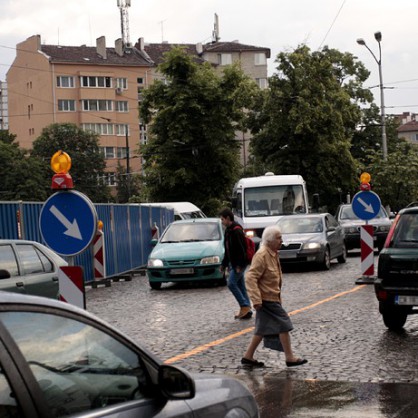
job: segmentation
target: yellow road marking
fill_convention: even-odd
[[[174,363],[178,361],[192,356],[200,353],[207,350],[212,347],[216,346],[233,339],[253,331],[255,327],[249,327],[238,332],[227,336],[223,338],[216,340],[197,347],[191,350],[173,357],[165,361],[166,364]],[[312,309],[320,305],[331,301],[338,298],[357,291],[365,287],[367,285],[361,285],[347,291],[342,292],[330,297],[324,299],[302,308],[293,311],[289,313],[289,316],[298,314],[304,311]]]

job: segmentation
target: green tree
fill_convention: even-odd
[[[117,192],[117,202],[120,203],[136,202],[141,190],[141,180],[139,175],[135,173],[130,173],[128,178],[126,171],[126,168],[124,167],[118,162],[117,170],[116,174]]]
[[[216,214],[214,208],[230,195],[234,181],[238,178],[240,168],[239,157],[239,143],[235,139],[235,131],[243,127],[246,115],[243,109],[248,106],[258,92],[256,84],[245,75],[238,66],[227,67],[221,77],[217,76],[208,63],[198,64],[180,48],[175,48],[166,54],[165,61],[159,66],[159,71],[168,82],[157,81],[145,92],[140,114],[145,123],[150,123],[150,134],[148,144],[140,149],[145,160],[144,168],[145,173],[142,196],[145,201],[191,201],[200,207],[209,214]]]
[[[301,174],[307,182],[310,193],[319,193],[322,206],[326,204],[331,211],[338,203],[341,193],[352,189],[356,181],[357,165],[350,152],[351,138],[361,119],[360,104],[366,104],[372,101],[372,94],[362,86],[369,74],[362,63],[358,62],[352,54],[340,52],[326,47],[319,51],[311,52],[307,46],[303,45],[288,53],[279,53],[276,60],[277,65],[276,72],[270,79],[270,88],[266,93],[263,101],[252,114],[250,124],[254,137],[251,144],[254,157],[260,167],[260,160],[265,171],[269,170],[277,174]]]
[[[0,132],[0,200],[15,200],[42,201],[46,199],[48,190],[48,185],[43,174],[42,162],[38,159],[29,157],[28,153],[24,150],[19,148],[18,143],[14,143],[16,136],[4,130]]]
[[[389,205],[392,210],[397,211],[401,209],[410,203],[418,200],[418,148],[404,139],[399,139],[394,144],[391,140],[387,160],[383,161],[379,152],[375,152],[371,157],[371,161],[369,165],[364,168],[371,174],[372,190],[378,194],[384,206]]]
[[[34,141],[31,156],[41,158],[45,168],[49,173],[49,181],[51,180],[53,173],[49,167],[51,158],[57,151],[61,150],[67,153],[71,157],[72,165],[70,172],[74,185],[75,189],[85,194],[94,202],[104,202],[108,201],[110,196],[108,187],[104,185],[99,185],[98,181],[99,177],[103,177],[106,164],[103,155],[100,151],[98,135],[92,132],[86,132],[79,128],[75,124],[67,123],[60,124],[56,123],[44,128],[40,136]]]

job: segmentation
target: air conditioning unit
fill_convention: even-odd
[[[119,87],[115,89],[116,93],[116,94],[121,95],[123,91],[122,88]]]

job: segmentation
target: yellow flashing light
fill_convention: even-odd
[[[61,150],[60,150],[53,155],[51,159],[51,169],[57,174],[67,174],[69,171],[71,167],[71,159],[69,155]]]

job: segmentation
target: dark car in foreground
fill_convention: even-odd
[[[23,240],[12,240],[0,239],[0,290],[47,297],[53,298],[57,298],[59,290],[58,285],[58,272],[60,267],[67,266],[67,262],[53,251],[38,242]]]
[[[374,283],[375,291],[379,304],[379,310],[382,315],[385,325],[392,330],[400,330],[404,325],[409,315],[418,313],[418,207],[412,207],[403,209],[397,214],[384,246],[379,255],[378,264],[378,276]]]
[[[354,213],[351,204],[342,204],[337,209],[336,215],[335,217],[339,223],[344,229],[346,246],[347,250],[360,248],[360,231],[361,225],[365,225],[366,221],[358,218]],[[374,218],[366,222],[373,227],[373,236],[375,247],[377,247],[379,251],[382,249],[391,226],[392,222],[383,206],[382,205],[375,218]]]
[[[205,417],[210,418],[227,417],[259,417],[258,408],[253,396],[243,384],[234,378],[217,375],[198,374],[193,376],[183,369],[164,363],[150,352],[92,314],[65,303],[50,299],[4,292],[0,292],[0,417],[23,417],[27,418],[72,416],[93,418],[106,417],[110,418],[157,417],[161,418],[180,417]]]
[[[279,253],[279,257],[282,264],[291,263],[310,263],[315,264],[326,270],[330,269],[331,260],[337,258],[338,262],[345,263],[346,259],[346,252],[343,229],[331,214],[327,213],[320,214],[307,214],[283,216],[276,224],[281,230],[283,242]]]

